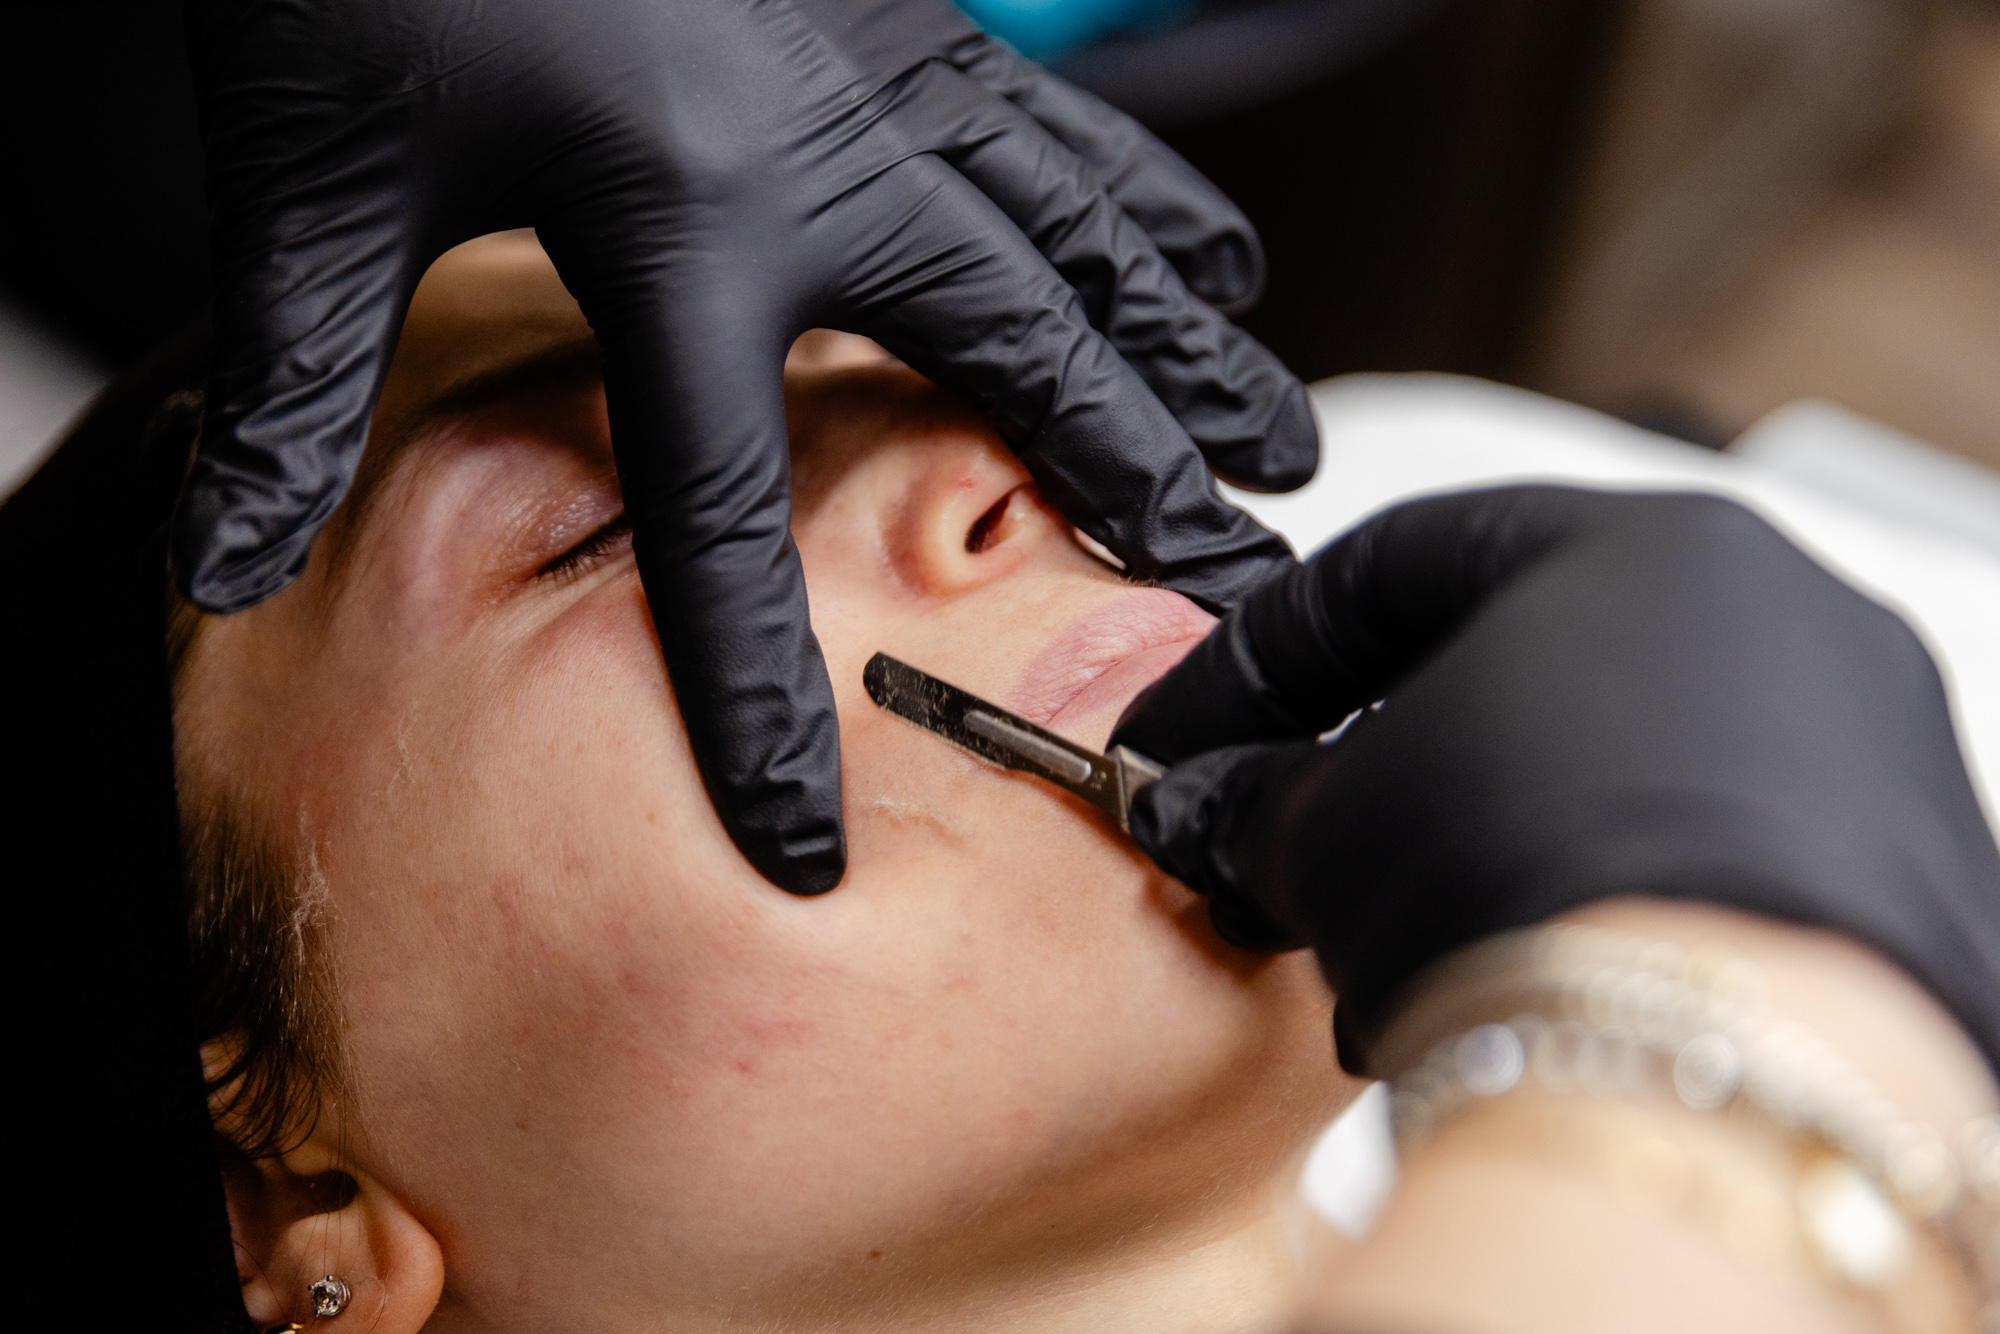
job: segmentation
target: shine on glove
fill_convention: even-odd
[[[1262,258],[1249,224],[1210,185],[1134,123],[997,46],[939,0],[190,0],[188,29],[205,141],[216,291],[215,346],[204,435],[175,520],[173,561],[186,594],[212,612],[243,609],[288,586],[351,480],[411,292],[438,253],[477,234],[532,224],[601,342],[614,444],[641,574],[701,774],[732,838],[764,876],[797,893],[830,890],[845,870],[835,709],[792,540],[781,364],[793,336],[813,325],[858,331],[979,405],[1063,513],[1142,576],[1221,608],[1292,559],[1283,542],[1217,498],[1204,461],[1239,486],[1285,490],[1312,475],[1318,442],[1302,386],[1217,309],[1255,299]]]
[[[1902,620],[1843,584],[1743,507],[1712,496],[1608,494],[1524,486],[1417,501],[1379,515],[1244,602],[1180,666],[1134,702],[1112,739],[1174,765],[1134,802],[1132,835],[1164,868],[1209,897],[1219,931],[1255,949],[1312,945],[1338,995],[1341,1060],[1357,1073],[1399,987],[1424,966],[1465,943],[1603,898],[1637,894],[1704,901],[1847,933],[1901,964],[1946,1004],[2000,1069],[2000,853],[1969,781],[1935,664]],[[1312,739],[1356,715],[1329,745]]]

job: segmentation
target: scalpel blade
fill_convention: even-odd
[[[863,681],[868,694],[880,707],[990,762],[1049,780],[1105,811],[1126,830],[1132,794],[1161,775],[1161,767],[1121,746],[1108,756],[1077,745],[1000,707],[885,654],[876,653],[865,666]]]

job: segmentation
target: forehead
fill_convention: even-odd
[[[531,233],[515,232],[477,239],[443,255],[426,274],[413,298],[374,417],[377,436],[402,436],[442,395],[561,349],[595,348],[587,321]]]

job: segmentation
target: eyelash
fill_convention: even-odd
[[[537,571],[537,576],[565,582],[579,578],[616,552],[631,536],[631,523],[623,512],[596,530],[575,546],[549,561]]]

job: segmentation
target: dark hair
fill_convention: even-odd
[[[273,818],[228,771],[228,761],[185,724],[189,695],[200,687],[204,613],[179,595],[169,580],[166,651],[174,709],[174,762],[196,1030],[202,1047],[211,1116],[224,1154],[258,1159],[279,1155],[311,1133],[321,1101],[340,1085],[339,1030],[322,926],[324,884],[312,853],[299,854]],[[190,451],[199,435],[203,399],[197,391],[169,397],[156,412],[153,429],[178,436]]]

